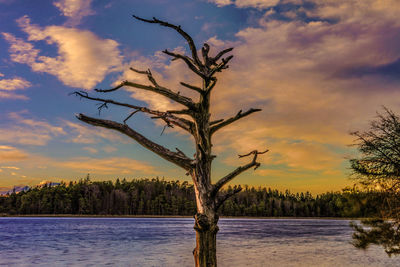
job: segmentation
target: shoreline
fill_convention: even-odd
[[[194,216],[176,215],[88,215],[66,214],[38,214],[22,215],[18,215],[0,214],[0,219],[1,217],[5,218],[8,217],[25,218],[23,217],[30,218],[28,217],[37,218],[97,218],[169,218],[173,219],[180,218],[188,218],[192,219]],[[295,220],[311,220],[315,219],[322,220],[362,220],[367,218],[342,217],[261,217],[239,216],[220,216],[220,219],[251,219],[258,220],[273,219],[277,220],[281,219],[288,220],[292,219]]]

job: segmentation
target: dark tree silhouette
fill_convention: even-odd
[[[181,85],[198,93],[200,97],[197,103],[190,98],[182,95],[159,84],[149,70],[144,71],[131,68],[134,72],[147,76],[150,85],[140,84],[128,81],[124,81],[116,87],[106,90],[94,89],[101,93],[107,93],[115,91],[123,87],[131,87],[162,95],[186,107],[180,110],[174,110],[160,111],[108,99],[89,96],[87,92],[74,92],[78,96],[91,100],[101,102],[100,109],[110,104],[125,107],[132,110],[129,116],[124,119],[122,123],[114,121],[90,117],[80,113],[77,118],[86,123],[115,130],[127,135],[152,152],[182,168],[192,177],[195,191],[197,210],[195,217],[196,247],[193,252],[196,266],[216,266],[216,235],[218,231],[218,217],[217,210],[228,198],[242,190],[240,186],[224,194],[220,191],[222,187],[241,173],[251,168],[257,169],[261,164],[257,161],[258,155],[265,153],[269,150],[260,152],[256,150],[238,157],[252,157],[251,161],[247,164],[239,167],[212,185],[211,178],[211,164],[215,157],[212,153],[212,136],[220,129],[253,113],[262,110],[252,108],[244,112],[240,111],[234,116],[228,119],[210,120],[210,95],[217,82],[215,74],[228,68],[228,64],[233,57],[225,55],[234,49],[228,48],[221,51],[214,56],[209,56],[210,46],[205,43],[201,49],[201,60],[194,42],[190,35],[183,31],[181,27],[154,18],[150,20],[134,16],[137,20],[148,23],[160,25],[174,30],[186,40],[190,50],[190,56],[184,55],[166,50],[162,51],[174,60],[182,60],[192,72],[201,78],[202,84],[198,86],[181,82]],[[143,112],[157,119],[163,120],[168,127],[179,127],[194,137],[196,151],[193,159],[178,149],[172,151],[150,140],[128,126],[127,122],[136,112]]]
[[[354,245],[359,248],[365,249],[371,244],[381,245],[389,255],[400,254],[400,118],[389,109],[384,108],[385,114],[378,114],[378,118],[370,123],[370,129],[364,132],[357,132],[351,133],[358,138],[355,145],[361,154],[360,158],[350,160],[352,170],[359,181],[366,186],[383,193],[384,197],[379,218],[364,220],[361,223],[368,228],[353,223],[352,226],[355,231],[353,235]]]

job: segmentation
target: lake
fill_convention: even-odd
[[[193,266],[192,251],[195,245],[195,233],[193,229],[194,220],[187,218],[38,218],[25,217],[21,218],[5,217],[0,219],[0,266],[181,266]],[[347,220],[295,219],[221,219],[219,223],[220,230],[217,237],[218,261],[219,266],[337,266],[400,266],[400,257],[389,258],[380,247],[372,247],[365,251],[355,249],[350,243],[352,231]]]

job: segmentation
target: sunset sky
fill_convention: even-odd
[[[147,84],[146,78],[128,70],[131,66],[137,69],[151,68],[159,83],[192,97],[178,82],[200,83],[181,61],[172,61],[159,51],[166,49],[187,52],[188,48],[182,37],[172,30],[134,20],[132,14],[147,18],[155,17],[179,25],[193,37],[199,49],[205,41],[211,46],[211,54],[228,47],[235,47],[229,69],[218,75],[218,83],[213,92],[212,117],[216,119],[234,116],[240,109],[263,108],[262,112],[256,113],[220,131],[214,138],[214,154],[218,155],[214,165],[213,176],[214,181],[250,159],[238,159],[237,154],[267,148],[271,151],[260,157],[261,167],[255,171],[250,170],[235,179],[233,183],[317,193],[339,189],[354,184],[349,178],[348,158],[356,156],[355,149],[349,146],[354,140],[349,132],[365,129],[383,105],[400,113],[400,2],[396,0],[207,0],[186,1],[180,0],[118,0],[56,0],[52,1],[0,0],[0,192],[15,185],[34,185],[43,180],[60,181],[76,180],[90,174],[93,180],[106,180],[120,178],[164,177],[168,179],[189,180],[185,172],[148,151],[128,138],[110,130],[87,126],[76,119],[75,114],[84,113],[90,116],[98,116],[96,103],[68,95],[75,90],[86,90],[92,95],[94,88],[108,88],[125,79]],[[177,146],[188,155],[193,155],[192,139],[183,132],[168,128],[161,136],[163,125],[140,114],[129,120],[130,127],[173,150]],[[165,110],[172,105],[167,99],[149,92],[127,89],[107,96],[135,104],[148,105],[153,108]],[[110,105],[99,117],[121,121],[131,112]]]

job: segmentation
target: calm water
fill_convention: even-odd
[[[194,245],[193,219],[156,218],[0,218],[0,266],[146,266],[193,266],[192,252]],[[332,220],[268,219],[264,220],[248,219],[220,219],[220,230],[218,237],[218,256],[219,266],[345,266],[400,266],[400,258],[388,258],[381,248],[373,247],[365,252],[353,248],[350,242],[351,231],[346,220]]]

